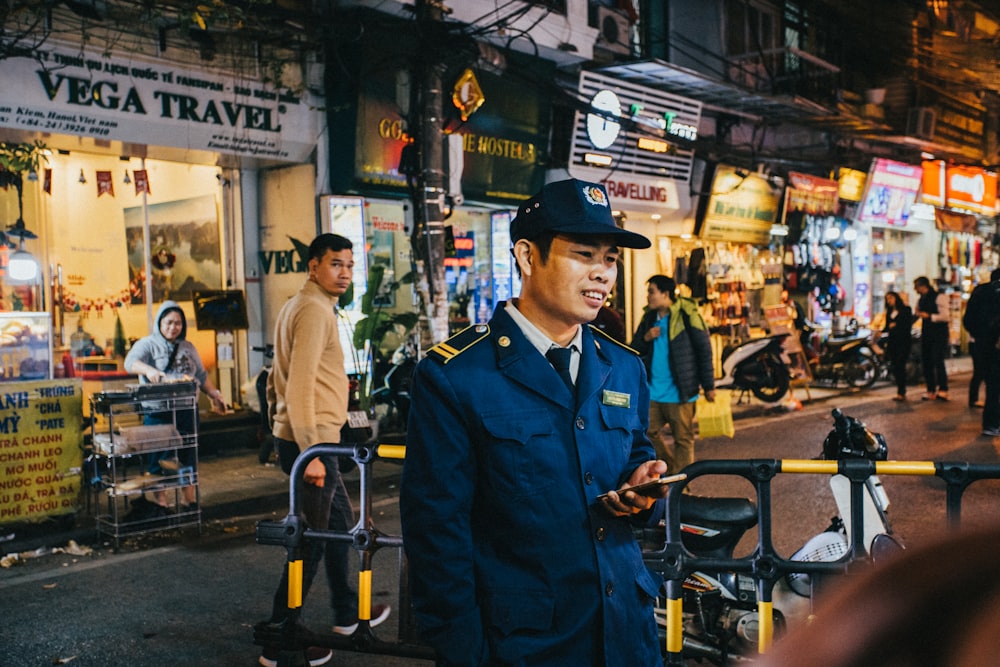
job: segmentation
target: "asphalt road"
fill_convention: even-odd
[[[271,595],[286,554],[282,548],[255,544],[253,526],[257,519],[280,519],[287,509],[273,494],[235,518],[208,519],[200,532],[168,533],[127,539],[118,553],[102,542],[88,555],[53,554],[26,560],[22,565],[0,570],[0,667],[29,667],[68,664],[78,666],[255,665],[260,649],[253,645],[253,625],[269,615]],[[980,412],[967,408],[963,399],[968,373],[954,377],[951,402],[921,402],[915,386],[910,403],[891,402],[892,388],[885,384],[858,394],[843,394],[797,411],[738,420],[736,437],[698,441],[698,458],[812,458],[820,452],[823,439],[831,428],[830,410],[836,406],[887,436],[890,459],[1000,463],[1000,440],[980,436]],[[781,475],[774,483],[775,547],[788,556],[811,536],[825,528],[836,509],[824,475]],[[946,535],[944,484],[930,477],[882,478],[891,501],[890,516],[897,535],[910,549]],[[373,601],[393,604],[393,615],[374,632],[381,641],[396,642],[398,622],[399,561],[397,549],[385,548],[374,554]],[[1000,483],[990,481],[974,484],[966,494],[963,519],[967,525],[996,520],[1000,505]],[[378,476],[373,509],[374,524],[384,534],[399,535],[395,471]],[[691,485],[699,495],[754,495],[751,486],[743,479],[715,476],[696,479]],[[375,666],[430,665],[427,661],[337,650],[333,664]],[[326,584],[319,576],[305,607],[305,623],[315,631],[325,631],[328,621]],[[750,535],[740,549],[751,549],[755,539]],[[266,483],[281,485],[280,477]]]

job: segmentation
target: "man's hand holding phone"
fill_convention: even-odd
[[[665,497],[669,490],[669,484],[685,479],[687,475],[681,474],[663,477],[667,469],[666,463],[660,460],[644,462],[635,470],[626,484],[621,488],[598,496],[598,500],[604,505],[605,509],[614,515],[619,516],[637,513],[651,508],[656,499]]]

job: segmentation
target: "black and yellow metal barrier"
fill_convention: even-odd
[[[283,546],[287,551],[289,619],[283,623],[258,623],[254,629],[255,644],[280,648],[279,667],[302,664],[302,652],[311,645],[374,654],[434,660],[433,649],[417,643],[414,625],[409,613],[406,563],[402,550],[402,537],[383,534],[376,528],[372,507],[372,465],[380,459],[401,461],[405,455],[405,446],[389,444],[325,445],[311,447],[296,459],[290,474],[289,491],[289,514],[281,521],[260,521],[256,527],[256,539],[259,544]],[[358,590],[358,627],[352,635],[346,636],[329,633],[313,633],[298,622],[302,603],[303,563],[300,552],[305,539],[348,542],[360,555]],[[357,523],[347,532],[334,531],[306,526],[301,510],[301,497],[304,471],[309,462],[318,456],[349,457],[357,463],[360,474],[360,497]],[[398,620],[398,642],[381,641],[371,630],[372,561],[376,551],[386,547],[399,549],[400,598],[395,609]]]
[[[872,475],[909,475],[938,477],[945,482],[947,520],[950,527],[959,527],[962,497],[969,484],[982,479],[1000,479],[1000,465],[978,464],[963,462],[897,461],[874,462],[863,459],[836,461],[787,459],[752,459],[748,460],[708,460],[696,462],[685,469],[687,480],[672,485],[666,505],[665,540],[662,550],[643,552],[646,565],[664,576],[666,589],[666,665],[683,665],[683,586],[686,575],[698,571],[749,574],[755,581],[758,604],[758,651],[767,653],[773,643],[773,588],[777,581],[789,573],[807,573],[811,575],[847,573],[852,565],[867,558],[864,543],[864,505],[865,481]],[[848,553],[834,562],[809,562],[784,559],[777,554],[772,541],[771,482],[779,473],[843,475],[850,481],[851,530]],[[757,497],[757,546],[751,555],[738,558],[704,558],[692,554],[682,543],[680,512],[684,487],[693,479],[705,475],[733,475],[743,477],[754,486]]]

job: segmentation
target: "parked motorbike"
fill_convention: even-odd
[[[724,348],[722,358],[722,377],[714,382],[716,388],[748,391],[764,402],[776,402],[781,400],[788,391],[790,380],[790,372],[784,356],[783,343],[789,334],[780,334],[753,339],[741,344]]]
[[[390,425],[397,424],[404,429],[407,422],[410,403],[410,394],[413,373],[417,362],[417,347],[415,341],[411,336],[393,352],[388,369],[382,374],[381,381],[376,381],[377,386],[372,393],[372,403],[376,409],[376,413]]]
[[[913,330],[911,347],[906,364],[906,384],[911,385],[922,383],[923,377],[922,360],[920,346],[920,328]],[[880,332],[873,335],[870,345],[876,356],[878,364],[878,379],[893,380],[892,368],[887,353],[888,332]]]
[[[818,349],[812,350],[813,354],[807,354],[814,380],[834,385],[844,383],[851,387],[859,389],[871,387],[879,376],[879,362],[878,357],[871,347],[869,331],[858,328],[856,321],[852,320],[852,324],[848,327],[843,336],[831,336],[818,344]],[[804,329],[811,333],[819,327],[814,323],[807,321]]]
[[[757,631],[759,623],[755,581],[749,574],[721,571],[697,571],[686,576],[683,586],[682,617],[683,633],[682,652],[684,659],[706,660],[717,665],[750,660],[758,654]],[[683,546],[696,557],[731,560],[737,545],[746,533],[756,526],[758,517],[756,505],[747,498],[716,498],[682,494],[678,502]],[[830,486],[838,512],[826,530],[810,539],[791,558],[794,562],[834,562],[850,553],[851,484],[844,475],[831,476]],[[864,459],[879,461],[887,458],[887,447],[883,435],[870,432],[863,423],[835,409],[832,413],[835,425],[825,440],[820,458],[827,460]],[[863,507],[863,553],[874,562],[903,547],[893,538],[887,512],[889,500],[877,476],[872,475],[864,482]],[[813,581],[809,574],[791,573],[778,580],[772,591],[775,631],[780,634],[785,628],[804,622],[812,611]],[[666,632],[666,610],[664,598],[657,600],[656,617],[662,634]],[[665,500],[659,500],[654,516],[660,516]],[[649,529],[643,536],[649,540]]]
[[[256,376],[242,386],[243,402],[251,411],[257,413],[259,417],[256,437],[258,444],[258,459],[261,464],[269,463],[274,452],[274,445],[270,427],[266,389],[268,379],[271,369],[274,352],[273,345],[268,344],[260,347],[256,346],[251,349],[262,353],[265,360],[264,364]]]

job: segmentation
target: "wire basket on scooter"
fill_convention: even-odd
[[[839,532],[826,531],[813,537],[791,557],[791,561],[810,562],[833,562],[848,554],[848,543],[844,535]],[[793,591],[802,596],[809,596],[811,592],[811,578],[809,573],[794,572],[787,575],[788,582]]]

